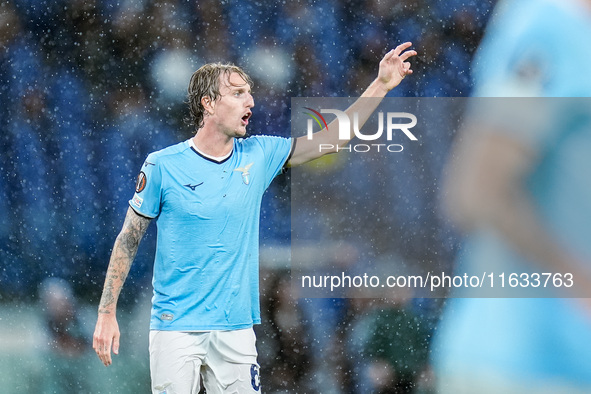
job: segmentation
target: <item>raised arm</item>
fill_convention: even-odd
[[[116,355],[119,350],[119,340],[120,334],[116,317],[116,311],[117,301],[121,290],[137,252],[140,242],[149,224],[151,219],[138,215],[132,208],[128,208],[122,229],[116,239],[110,259],[98,312],[98,317],[93,338],[93,348],[106,367],[112,363],[111,354],[111,348]]]
[[[378,75],[356,102],[345,111],[351,119],[353,113],[358,113],[360,129],[369,117],[373,113],[387,93],[398,85],[408,75],[412,74],[411,65],[407,60],[418,53],[413,50],[406,50],[413,44],[406,42],[387,53],[380,62]],[[350,140],[339,139],[336,119],[325,128],[314,134],[312,140],[304,136],[298,138],[295,148],[288,165],[293,166],[305,163],[320,157],[328,153],[335,153],[340,148],[348,144]],[[319,149],[320,144],[334,146],[332,150]],[[369,97],[376,98],[368,101]]]

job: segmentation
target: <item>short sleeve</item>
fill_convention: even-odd
[[[161,164],[156,155],[150,154],[143,164],[137,179],[134,196],[129,202],[130,206],[139,214],[151,218],[156,218],[160,213],[162,182],[161,170],[160,166]]]
[[[562,75],[564,64],[555,54],[564,48],[564,42],[555,35],[550,27],[555,24],[554,17],[558,10],[552,13],[548,11],[548,7],[533,7],[530,1],[514,7],[509,2],[505,2],[496,18],[490,25],[475,58],[473,74],[475,78],[474,95],[481,99],[471,99],[468,113],[477,124],[491,126],[498,132],[535,150],[539,150],[548,145],[560,130],[553,126],[556,121],[557,112],[556,101],[541,98],[555,95],[556,91],[552,88],[555,78],[554,74]],[[491,127],[480,127],[488,132]]]
[[[264,154],[266,169],[265,185],[267,188],[275,177],[282,172],[283,168],[291,156],[292,150],[292,139],[288,138],[273,136],[254,136],[253,138],[261,147]]]

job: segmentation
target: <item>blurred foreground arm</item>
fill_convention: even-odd
[[[98,317],[93,338],[93,347],[103,364],[107,366],[112,363],[111,354],[111,348],[114,354],[118,354],[120,333],[116,317],[116,311],[117,301],[121,290],[137,252],[140,242],[149,224],[151,219],[138,215],[132,208],[128,208],[124,223],[121,231],[117,237],[115,242],[108,267],[104,286],[98,310]]]
[[[486,130],[487,125],[477,124],[474,120],[458,135],[455,148],[451,156],[453,160],[448,168],[445,184],[445,207],[448,215],[464,232],[472,232],[484,228],[492,229],[517,251],[550,272],[571,273],[579,283],[586,283],[589,279],[587,273],[581,270],[583,262],[553,236],[535,208],[532,197],[526,187],[526,178],[538,164],[539,156],[535,149],[513,138],[507,133],[500,133],[496,130]]]
[[[351,118],[353,113],[358,113],[360,129],[377,107],[388,92],[398,86],[406,76],[412,74],[411,65],[407,60],[418,53],[413,50],[406,50],[413,44],[406,42],[389,51],[379,63],[379,69],[377,77],[364,92],[359,99],[346,110],[347,115]],[[348,144],[350,140],[340,140],[337,131],[337,120],[335,119],[325,128],[314,134],[314,139],[308,139],[306,135],[298,138],[294,151],[288,164],[294,166],[308,162],[329,153],[337,153],[337,147],[342,147]],[[333,150],[319,150],[320,144],[335,146]],[[376,100],[368,100],[369,96]]]

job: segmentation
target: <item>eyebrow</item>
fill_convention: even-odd
[[[242,84],[238,85],[228,82],[227,86],[233,91],[246,91],[251,92],[251,88],[249,84],[247,83]]]

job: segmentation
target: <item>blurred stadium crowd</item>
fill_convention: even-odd
[[[194,131],[186,121],[185,94],[190,74],[203,63],[215,61],[234,62],[253,76],[255,105],[250,133],[290,136],[290,97],[358,96],[375,76],[380,57],[389,49],[402,41],[412,41],[419,54],[413,62],[414,75],[390,93],[399,97],[466,97],[471,91],[469,64],[495,2],[471,0],[403,0],[394,2],[375,0],[306,0],[267,2],[253,0],[201,1],[167,0],[15,0],[0,3],[0,212],[0,300],[38,302],[43,293],[38,285],[51,276],[65,279],[75,297],[94,308],[100,295],[110,249],[122,222],[138,171],[147,153],[190,137]],[[415,392],[415,381],[428,372],[427,360],[429,331],[438,307],[393,301],[295,300],[289,293],[287,262],[278,267],[263,265],[263,309],[266,315],[260,347],[262,367],[274,370],[266,374],[266,392]],[[261,221],[262,245],[289,246],[290,228],[289,176],[276,179],[264,202]],[[132,309],[138,302],[137,293],[149,293],[155,229],[153,225],[143,242],[121,297],[122,307]],[[381,361],[371,370],[357,374],[352,352],[338,352],[344,346]],[[375,327],[397,327],[396,332],[408,333],[400,349],[389,348],[388,330],[371,329]],[[415,361],[403,363],[398,356],[414,347]],[[338,323],[330,335],[318,320]],[[320,379],[325,379],[325,390],[313,389]],[[408,190],[423,191],[426,185],[414,184]],[[326,358],[334,360],[333,366],[327,368]],[[426,182],[419,177],[404,182]],[[392,194],[404,197],[404,189]],[[356,326],[357,333],[346,328]]]

